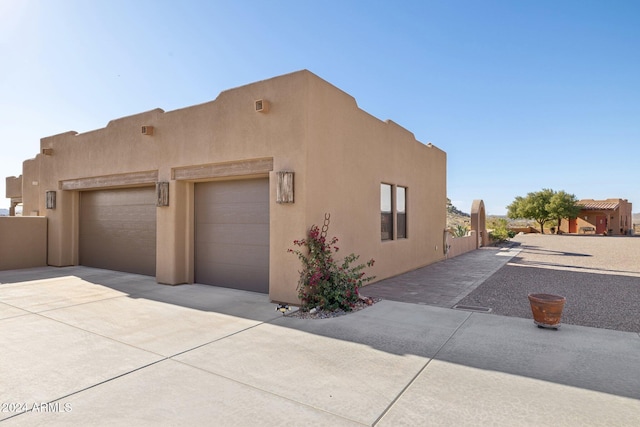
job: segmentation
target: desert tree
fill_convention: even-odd
[[[559,233],[560,231],[561,222],[562,218],[576,218],[580,212],[580,208],[577,204],[577,200],[575,195],[566,193],[565,191],[558,191],[553,194],[548,202],[547,209],[551,217],[557,220],[557,227],[556,232]]]
[[[550,189],[544,189],[540,191],[527,193],[527,197],[517,196],[511,204],[507,206],[507,216],[512,219],[522,218],[535,220],[540,226],[541,233],[544,233],[544,224],[548,221],[554,218],[548,207],[555,192]]]

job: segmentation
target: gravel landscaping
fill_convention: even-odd
[[[528,293],[549,293],[566,297],[562,323],[640,333],[640,237],[593,236],[573,235],[549,235],[530,234],[516,236],[512,241],[522,252],[458,303],[462,305],[488,307],[496,314],[515,317],[532,318],[530,306],[527,297]]]

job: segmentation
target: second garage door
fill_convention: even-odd
[[[195,282],[265,293],[269,292],[269,179],[251,179],[247,180],[208,182],[195,184]]]

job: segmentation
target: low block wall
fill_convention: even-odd
[[[6,270],[27,268],[45,266],[47,265],[47,218],[43,217],[0,217],[0,270]]]
[[[461,255],[465,253],[476,249],[476,242],[477,236],[473,233],[467,236],[461,237],[450,238],[449,242],[450,246],[449,250],[447,254],[447,258],[452,258]]]
[[[534,228],[534,227],[529,226],[527,227],[509,227],[509,230],[514,231],[512,232],[518,233],[522,232],[526,234],[533,233],[540,233],[539,229]]]

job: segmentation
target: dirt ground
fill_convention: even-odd
[[[548,293],[566,296],[562,322],[572,324],[640,333],[640,236],[615,236],[526,234],[517,236],[512,240],[520,250],[519,254],[462,300],[460,304],[491,308],[495,314],[527,318],[531,316],[527,295],[531,293]]]

